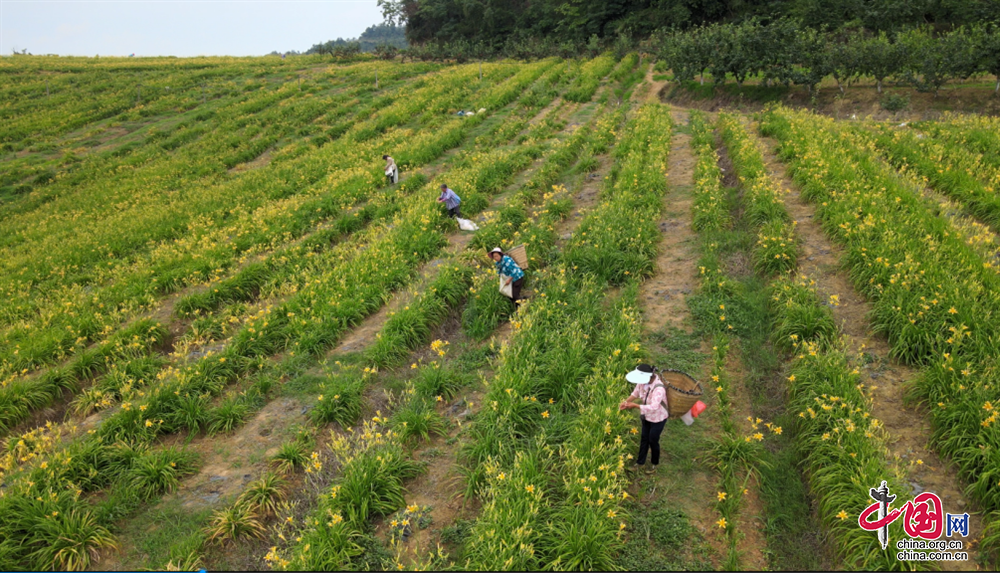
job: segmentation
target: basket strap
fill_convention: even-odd
[[[657,383],[652,385],[644,398],[644,405],[648,405],[647,401],[649,396],[655,388],[660,387],[664,389],[664,398],[661,404],[669,413],[669,405],[667,400],[666,389],[663,383]]]

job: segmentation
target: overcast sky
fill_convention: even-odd
[[[375,0],[0,0],[0,51],[6,55],[24,49],[33,54],[83,55],[189,56],[206,55],[263,55],[273,51],[304,51],[316,43],[332,39],[358,37],[368,26],[381,22],[382,16]]]

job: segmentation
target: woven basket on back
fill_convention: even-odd
[[[700,383],[687,374],[679,370],[665,369],[660,372],[660,377],[665,383],[670,417],[679,417],[687,413],[703,394]]]
[[[517,264],[522,269],[529,269],[529,264],[526,253],[525,245],[521,244],[510,249],[507,253]]]

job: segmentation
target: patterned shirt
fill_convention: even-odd
[[[657,423],[666,420],[669,416],[669,412],[663,406],[663,402],[666,402],[666,392],[661,379],[657,376],[652,383],[642,384],[637,384],[631,396],[643,400],[639,408],[640,412],[648,422]],[[660,384],[655,388],[652,387],[657,384]]]
[[[510,277],[515,281],[524,277],[524,272],[510,256],[504,255],[499,263],[495,261],[495,265],[499,274],[505,275]]]
[[[453,209],[459,205],[461,201],[455,192],[449,188],[446,188],[441,194],[440,198],[444,201],[446,208]]]

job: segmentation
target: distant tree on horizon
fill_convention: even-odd
[[[318,54],[332,54],[334,50],[338,48],[345,49],[352,44],[357,44],[361,52],[374,52],[378,46],[390,46],[400,49],[408,48],[405,26],[384,22],[368,27],[358,38],[344,39],[339,37],[335,40],[315,44],[303,53],[307,55]]]

